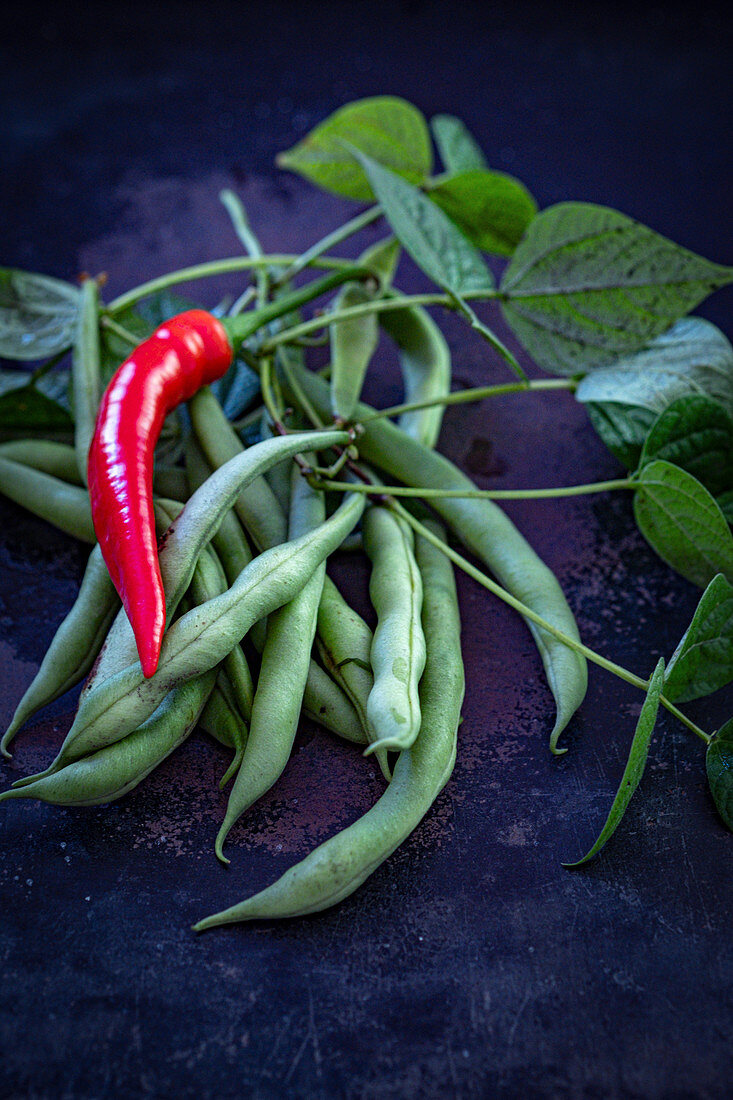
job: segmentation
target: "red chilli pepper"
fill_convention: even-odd
[[[165,625],[165,598],[158,561],[153,509],[152,488],[154,449],[166,415],[180,403],[190,398],[203,386],[221,377],[232,363],[233,351],[227,332],[219,320],[203,310],[191,310],[175,316],[163,324],[118,368],[103,396],[88,457],[88,482],[94,526],[104,558],[130,621],[145,677],[150,677],[156,672]]]

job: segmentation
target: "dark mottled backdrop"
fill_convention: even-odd
[[[589,844],[607,813],[641,701],[635,692],[594,669],[588,699],[567,735],[568,755],[554,761],[546,751],[552,704],[530,636],[514,616],[463,579],[460,586],[468,685],[457,770],[427,821],[352,899],[322,917],[191,935],[191,921],[260,887],[371,803],[381,788],[372,764],[314,728],[304,729],[283,780],[231,834],[232,868],[218,867],[211,848],[225,800],[216,788],[224,754],[201,736],[190,741],[132,795],[111,807],[78,812],[13,802],[0,813],[1,1096],[6,1097],[655,1097],[722,1097],[730,1094],[731,977],[730,920],[733,848],[708,799],[700,746],[665,714],[661,717],[643,785],[618,836],[595,864],[575,875],[559,867]],[[225,4],[201,3],[68,7],[26,3],[4,15],[1,88],[0,262],[71,278],[81,271],[108,272],[110,296],[172,266],[233,253],[238,246],[216,196],[225,184],[239,191],[267,247],[300,250],[345,217],[350,208],[273,169],[273,157],[343,101],[383,91],[404,95],[429,114],[447,109],[464,117],[496,167],[520,176],[544,205],[569,197],[614,205],[712,260],[731,262],[730,22],[709,5],[604,6],[511,4]],[[561,579],[588,642],[643,674],[672,649],[696,604],[696,592],[652,555],[635,530],[628,498],[587,498],[508,509]],[[487,487],[547,485],[612,477],[619,471],[571,398],[514,398],[448,412],[440,446]],[[85,557],[82,548],[0,500],[0,722],[5,723],[75,592]],[[33,724],[2,772],[4,783],[46,762],[70,721],[74,700],[65,697]],[[471,384],[502,375],[487,349],[453,321],[447,325],[458,382]],[[386,355],[368,389],[372,399],[395,400],[399,393],[394,364]],[[689,708],[710,729],[731,714],[731,692]],[[699,311],[731,333],[732,294],[726,291]],[[365,577],[340,561],[335,578],[363,602]],[[199,290],[209,304],[230,284],[220,282]],[[402,281],[414,287],[420,278],[405,264]]]

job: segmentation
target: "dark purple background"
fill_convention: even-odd
[[[371,762],[312,728],[304,729],[286,776],[232,834],[230,871],[218,867],[211,848],[225,800],[216,788],[226,757],[203,737],[194,739],[121,803],[84,812],[11,802],[0,813],[1,962],[0,1095],[11,1097],[332,1097],[724,1097],[731,1081],[731,843],[706,793],[701,747],[663,713],[645,778],[619,835],[596,863],[578,875],[561,869],[596,836],[615,790],[642,697],[594,669],[588,699],[566,735],[569,754],[555,761],[546,752],[552,705],[532,642],[520,620],[460,579],[468,685],[457,770],[427,821],[353,898],[321,917],[191,935],[191,921],[262,886],[371,803],[381,790]],[[405,95],[429,115],[446,109],[464,117],[494,165],[523,179],[543,206],[566,197],[610,204],[716,261],[731,262],[730,21],[705,4],[653,8],[474,4],[216,4],[97,7],[84,16],[37,3],[5,16],[1,88],[0,262],[72,278],[81,270],[109,273],[109,296],[174,266],[236,252],[238,246],[216,196],[222,185],[238,189],[267,247],[300,250],[354,210],[272,168],[274,156],[342,102],[382,91]],[[635,530],[628,497],[587,498],[507,509],[562,580],[587,642],[644,675],[673,650],[699,595],[653,556]],[[487,487],[555,485],[614,476],[618,471],[571,397],[507,399],[449,411],[440,446]],[[6,722],[77,588],[85,554],[79,546],[0,500],[0,721]],[[28,729],[2,779],[43,766],[70,722],[74,699],[64,699]],[[505,377],[486,347],[449,318],[456,381],[466,385]],[[708,729],[731,715],[730,691],[688,709]],[[394,362],[387,353],[368,389],[372,399],[398,399]],[[726,290],[699,310],[730,333],[732,294]],[[340,561],[335,577],[363,601],[365,574]],[[199,289],[208,304],[231,283],[218,282]],[[405,264],[401,282],[414,287],[420,278]]]

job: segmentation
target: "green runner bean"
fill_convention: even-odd
[[[412,748],[399,754],[392,781],[374,807],[352,825],[323,843],[266,889],[240,903],[200,921],[193,928],[198,931],[237,921],[298,916],[323,910],[352,894],[419,824],[450,777],[455,762],[457,733],[464,690],[464,676],[460,650],[460,622],[452,567],[443,554],[421,539],[417,539],[416,552],[424,583],[423,623],[427,646],[427,661],[419,692],[423,719],[420,733]],[[440,525],[432,525],[440,533]]]
[[[578,628],[558,581],[499,507],[489,500],[445,499],[431,499],[431,506],[448,522],[462,542],[486,564],[505,588],[542,617],[573,638],[579,638]],[[360,455],[394,477],[410,485],[441,489],[475,488],[472,482],[449,460],[410,438],[395,425],[383,420],[374,420],[366,426],[358,442]],[[550,738],[551,749],[555,753],[559,736],[584,698],[587,686],[587,666],[584,658],[530,622],[529,627],[535,639],[557,707],[556,719]],[[298,381],[312,403],[322,411],[328,409],[328,386],[315,375],[306,370],[297,372]],[[359,405],[355,416],[368,416],[373,410],[365,405]]]
[[[262,552],[242,573],[235,584],[224,594],[185,614],[172,625],[164,638],[158,672],[146,680],[138,662],[101,683],[82,699],[75,720],[59,753],[48,769],[34,778],[57,771],[65,764],[120,739],[148,718],[169,691],[181,682],[201,674],[221,661],[257,620],[292,599],[302,588],[319,565],[340,543],[358,521],[363,510],[363,496],[355,494],[346,496],[336,512],[317,530],[305,536]]]
[[[65,806],[91,806],[119,799],[139,783],[186,739],[195,726],[216,679],[216,670],[211,670],[176,687],[140,727],[114,743],[67,765],[56,772],[20,787],[14,787],[0,794],[0,801],[16,798],[30,798]]]
[[[119,605],[119,600],[98,546],[95,546],[90,555],[77,599],[58,629],[36,675],[24,694],[0,743],[1,753],[9,758],[8,746],[19,729],[40,709],[69,690],[85,676],[96,658],[112,619]]]
[[[242,814],[276,782],[287,764],[296,734],[307,677],[325,571],[325,559],[318,567],[299,593],[289,602],[269,616],[260,672],[252,709],[249,737],[242,762],[229,798],[225,818],[216,839],[215,850],[219,859],[229,863],[222,851],[223,843],[232,827]],[[293,470],[289,534],[291,540],[315,531],[325,520],[324,496],[310,487],[297,470]]]
[[[57,478],[10,460],[0,455],[0,492],[27,510],[81,541],[94,545],[96,538],[92,522],[88,495],[84,489],[67,483]]]
[[[425,663],[425,640],[421,620],[423,594],[421,577],[414,555],[414,538],[409,527],[386,508],[371,504],[366,510],[363,521],[364,548],[371,561],[370,596],[377,615],[377,623],[371,647],[371,660],[374,682],[366,707],[370,744],[367,753],[378,747],[390,750],[404,750],[411,746],[418,734],[421,722],[418,687]]]
[[[75,448],[59,442],[38,439],[40,440],[16,440],[0,443],[0,456],[17,463],[37,470],[74,485],[81,485],[82,481],[79,475]]]
[[[99,312],[99,295],[96,280],[88,277],[82,284],[80,291],[79,310],[72,356],[72,368],[71,372],[74,415],[75,450],[79,475],[86,485],[87,479],[87,460],[102,392],[100,357]]]
[[[451,373],[451,359],[449,347],[440,329],[427,312],[420,307],[407,307],[401,310],[387,311],[380,314],[380,325],[397,346],[404,385],[404,403],[440,398],[450,393]],[[434,407],[402,413],[397,423],[405,433],[431,449],[436,446],[445,409],[441,404]]]

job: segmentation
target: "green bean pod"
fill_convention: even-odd
[[[317,628],[318,646],[327,669],[346,696],[346,700],[339,700],[337,709],[350,718],[349,703],[355,706],[366,731],[366,702],[372,683],[369,661],[371,632],[363,620],[351,609],[332,582],[327,577],[324,585]],[[206,399],[198,404],[200,418],[199,429],[209,442],[209,455],[224,458],[230,446],[244,450],[236,435],[232,436],[230,426],[217,401]],[[318,666],[314,662],[306,689],[306,697],[321,710],[324,705],[328,714],[336,702],[333,689],[325,685]],[[252,640],[260,652],[265,642],[259,622],[252,629]],[[248,505],[255,510],[254,518],[259,522],[264,520],[257,509],[264,506],[261,500]],[[378,758],[386,779],[389,773],[385,754],[379,753]],[[231,584],[235,578],[229,573],[223,550],[216,544]],[[228,528],[221,541],[236,541],[236,533]],[[227,449],[217,452],[217,442],[220,438],[227,440]],[[191,462],[197,463],[196,449],[191,448]],[[320,689],[327,689],[327,697],[319,701]],[[200,478],[201,468],[199,460],[198,474],[191,469],[193,478]],[[299,362],[299,355],[292,355],[292,364]],[[201,454],[201,460],[208,462],[206,455]],[[283,513],[282,524],[286,522]]]
[[[136,786],[189,736],[195,726],[216,679],[216,670],[211,670],[176,687],[140,727],[116,742],[67,765],[56,772],[20,787],[14,787],[0,794],[0,801],[18,798],[29,798],[64,806],[90,806],[110,802],[120,798]]]
[[[231,698],[231,688],[226,687],[226,674],[219,668],[215,685],[198,720],[199,726],[222,745],[234,749],[234,755],[220,782],[220,789],[224,787],[239,769],[248,737],[248,729],[244,719],[238,711]]]
[[[307,717],[346,740],[359,745],[367,745],[366,734],[356,711],[344,692],[321,666],[311,658],[303,700],[303,712]]]
[[[156,495],[182,502],[187,501],[189,494],[189,486],[185,471],[175,466],[156,464],[153,479],[153,487]]]
[[[326,670],[345,694],[356,711],[368,740],[367,702],[374,683],[370,660],[372,641],[372,632],[362,617],[348,605],[330,578],[326,577],[318,613],[317,648]],[[382,774],[389,781],[391,777],[386,751],[380,748],[376,753]]]
[[[215,851],[221,862],[229,862],[221,851],[227,835],[240,816],[275,783],[282,773],[290,756],[296,733],[307,679],[318,611],[325,574],[325,559],[297,595],[268,618],[266,638],[252,711],[249,735],[241,766],[230,794],[224,821],[216,838]],[[289,530],[290,539],[308,535],[322,525],[325,519],[325,503],[322,494],[316,491],[294,469]]]
[[[81,285],[78,318],[72,356],[71,372],[75,431],[75,449],[79,475],[85,485],[87,481],[87,464],[89,448],[94,431],[97,413],[102,394],[100,337],[99,332],[99,295],[96,280],[88,277]]]
[[[226,417],[217,399],[208,387],[203,387],[188,404],[194,431],[208,461],[216,469],[235,457],[243,450],[242,444]],[[264,549],[285,541],[287,532],[287,522],[274,494],[264,477],[256,477],[239,494],[234,504],[237,514],[259,549]]]
[[[0,443],[0,456],[11,461],[37,470],[74,485],[82,485],[82,480],[79,475],[75,449],[67,444],[54,441],[38,439],[39,440],[14,440]]]
[[[223,663],[233,692],[235,704],[245,720],[250,721],[254,696],[254,685],[247,661],[241,646],[238,642],[225,657]],[[205,549],[198,558],[190,589],[192,597],[196,604],[202,604],[219,596],[227,590],[227,581],[222,569],[211,549]]]
[[[348,421],[360,396],[368,367],[377,347],[379,336],[379,321],[376,313],[368,313],[361,317],[335,323],[329,327],[331,350],[330,403],[332,413],[337,419]],[[331,307],[335,312],[370,301],[381,295],[391,282],[399,254],[399,245],[392,237],[369,247],[356,262],[362,267],[369,267],[379,279],[372,287],[362,283],[348,283],[341,288]]]
[[[401,310],[385,311],[380,314],[380,325],[397,346],[404,387],[404,403],[418,402],[443,397],[450,393],[451,373],[451,359],[449,347],[440,329],[427,312],[419,307],[407,307]],[[430,449],[434,448],[438,440],[444,412],[442,404],[433,407],[404,413],[398,418],[398,425],[407,434]]]
[[[433,498],[430,505],[453,529],[465,546],[484,562],[508,591],[542,617],[573,638],[579,638],[578,628],[558,581],[498,506],[488,499],[449,499]],[[391,422],[376,420],[367,424],[358,444],[360,455],[393,477],[409,485],[432,489],[475,489],[474,484],[449,460],[412,439]],[[532,623],[528,623],[541,656],[550,688],[556,701],[557,715],[550,739],[551,750],[555,752],[559,736],[584,698],[587,686],[587,666],[584,658]],[[328,386],[314,374],[304,370],[296,372],[298,381],[310,401],[321,411],[328,410]],[[356,417],[367,417],[374,410],[363,404],[356,409]]]
[[[460,647],[460,622],[452,567],[444,555],[423,540],[417,539],[416,552],[425,591],[422,616],[427,646],[426,664],[419,691],[423,718],[420,733],[412,748],[399,755],[392,781],[374,807],[352,825],[323,843],[266,889],[240,903],[200,921],[193,928],[197,931],[238,921],[299,916],[323,910],[352,894],[419,824],[450,777],[455,763],[457,733],[464,690],[464,676]]]
[[[62,695],[81,680],[91,667],[96,658],[113,617],[120,603],[98,545],[90,554],[77,599],[58,629],[33,680],[24,694],[0,743],[0,750],[4,756],[9,757],[8,746],[19,729],[40,709]]]
[[[89,500],[86,490],[34,469],[10,460],[0,455],[0,493],[42,519],[75,538],[93,545],[96,541],[91,515]]]
[[[118,740],[146,720],[168,693],[181,682],[201,674],[219,663],[244,636],[256,621],[289,601],[301,590],[320,564],[340,543],[358,521],[364,506],[362,494],[348,494],[331,518],[313,533],[263,552],[243,571],[235,584],[222,595],[190,611],[175,622],[164,637],[158,671],[146,680],[137,662],[101,683],[82,699],[73,724],[56,758],[43,775],[58,771],[61,766]]]
[[[414,539],[410,528],[386,508],[370,504],[364,515],[363,528],[365,550],[371,561],[370,597],[378,618],[371,648],[371,659],[374,681],[366,706],[370,752],[378,747],[397,751],[408,749],[416,739],[421,723],[418,687],[425,663],[425,640],[421,620],[423,593],[421,576],[414,556]]]

